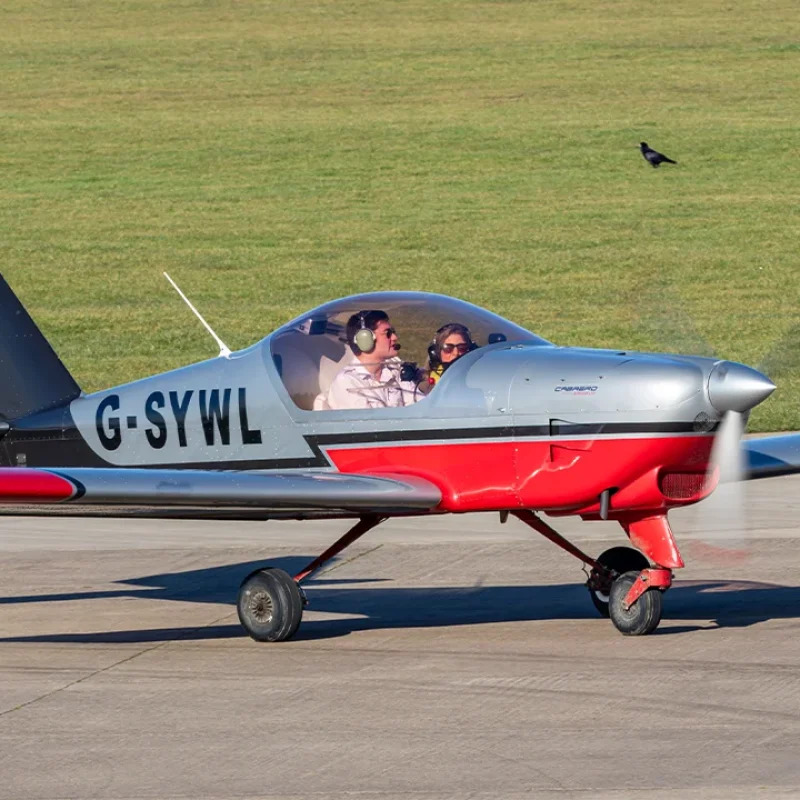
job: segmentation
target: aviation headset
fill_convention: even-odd
[[[442,364],[439,348],[437,341],[438,337],[448,328],[452,328],[451,333],[458,333],[465,337],[469,346],[468,353],[480,347],[474,341],[469,330],[466,326],[459,323],[447,323],[439,328],[435,333],[428,347],[427,351],[431,367],[436,368]]]
[[[360,328],[354,335],[353,339],[356,346],[362,353],[369,353],[374,350],[376,343],[376,338],[373,330],[367,327],[365,319],[366,312],[362,311],[359,315]]]

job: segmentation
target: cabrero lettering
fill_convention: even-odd
[[[599,386],[595,385],[572,385],[570,386],[556,386],[554,390],[556,392],[578,393],[583,394],[596,392]]]

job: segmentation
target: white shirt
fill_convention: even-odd
[[[423,396],[418,390],[415,383],[400,380],[401,362],[399,358],[391,358],[384,362],[376,379],[363,364],[354,357],[352,362],[341,368],[334,378],[328,390],[326,399],[329,409],[358,409],[410,406]]]

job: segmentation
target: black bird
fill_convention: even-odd
[[[678,164],[677,162],[654,150],[649,147],[646,142],[641,142],[639,147],[644,158],[656,169],[662,163]]]

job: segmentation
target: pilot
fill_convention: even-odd
[[[353,353],[353,360],[339,371],[334,378],[325,398],[327,409],[348,409],[398,407],[411,405],[422,397],[415,382],[401,379],[406,375],[401,377],[402,363],[397,354],[400,349],[397,334],[385,312],[380,310],[365,310],[351,316],[346,327],[346,339]]]
[[[437,330],[428,348],[428,381],[431,386],[435,386],[449,366],[462,356],[478,347],[472,338],[469,329],[460,323],[448,323]]]

